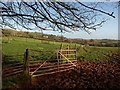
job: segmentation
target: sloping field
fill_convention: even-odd
[[[116,47],[104,47],[86,46],[82,46],[78,44],[76,44],[77,54],[77,59],[79,62],[79,73],[74,70],[71,70],[66,72],[58,73],[50,75],[42,76],[43,77],[34,78],[32,82],[32,85],[28,85],[28,83],[26,82],[24,82],[28,79],[24,76],[13,77],[8,79],[4,79],[3,82],[3,87],[7,88],[10,87],[17,88],[26,87],[26,83],[27,84],[27,86],[35,88],[48,88],[52,87],[63,88],[88,88],[100,88],[98,87],[105,88],[117,88],[120,86],[119,81],[119,72],[120,68],[119,67],[119,63],[114,61],[120,61],[120,57],[118,53],[118,48]],[[8,42],[8,38],[7,37],[3,37],[2,43],[3,67],[4,67],[8,66],[5,64],[12,64],[18,62],[23,62],[24,60],[24,53],[26,48],[36,50],[54,50],[52,51],[57,50],[60,48],[61,43],[63,44],[63,49],[65,49],[69,44],[71,47],[75,47],[75,44],[66,43],[60,42],[47,41],[43,40],[39,40],[28,38],[15,37],[13,38]],[[38,53],[36,52],[31,52],[30,50],[29,55],[29,60],[49,60],[50,57],[52,60],[55,59],[56,55],[54,52],[49,53],[47,52]],[[108,62],[109,61],[113,61],[112,62]],[[53,56],[53,57],[50,56],[54,55]],[[106,61],[108,61],[107,62],[103,62]],[[101,62],[96,62],[99,61]]]
[[[40,40],[29,38],[16,37],[12,38],[8,43],[8,39],[7,37],[3,37],[2,40],[2,48],[3,62],[7,63],[11,63],[15,61],[18,62],[23,62],[24,54],[24,53],[27,47],[28,49],[41,50],[59,50],[60,48],[61,43],[63,44],[63,48],[66,48],[67,46],[68,45],[75,48],[75,43],[70,44],[72,43],[58,42],[50,41]],[[104,54],[109,54],[114,52],[118,52],[118,48],[116,47],[100,47],[90,46],[86,46],[82,47],[81,45],[77,44],[76,43],[77,53],[77,58],[80,60],[88,60],[97,61],[106,60],[106,58]],[[40,54],[41,53],[31,52],[29,53],[32,55],[34,55],[35,54],[39,56],[35,56],[36,57],[40,56],[38,57],[40,58],[36,58],[37,61],[37,59],[41,60],[39,59],[44,59],[48,60],[49,57],[53,55],[55,55],[52,57],[56,57],[56,54],[52,53],[48,53],[44,52]],[[34,58],[32,59],[34,60],[36,59]]]

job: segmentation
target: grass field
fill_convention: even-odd
[[[60,47],[61,43],[63,44],[63,48],[67,47],[67,45],[70,45],[71,47],[75,47],[75,43],[69,44],[71,43],[57,42],[41,40],[38,40],[30,38],[27,38],[15,37],[10,40],[8,44],[8,39],[7,37],[3,37],[2,40],[2,51],[3,59],[5,63],[11,63],[11,61],[21,61],[19,62],[23,61],[24,55],[24,53],[27,47],[28,49],[41,50],[58,50]],[[106,59],[105,57],[104,59],[104,54],[112,52],[115,52],[119,49],[116,47],[101,47],[89,46],[81,47],[81,45],[77,44],[76,43],[77,49],[77,58],[78,58],[82,60],[90,60],[97,61]],[[57,55],[54,53],[36,53],[40,58],[36,58],[39,59],[39,60],[42,59],[44,60],[47,59],[52,55]],[[35,55],[35,53],[36,52],[30,52],[31,55]]]
[[[9,42],[7,37],[3,37],[2,40],[2,50],[3,66],[6,66],[6,64],[12,64],[18,62],[23,62],[24,57],[24,53],[27,47],[28,49],[41,50],[59,50],[61,43],[63,44],[63,48],[67,47],[67,45],[70,45],[71,47],[75,47],[75,43],[70,44],[72,43],[56,42],[50,41],[38,40],[30,38],[26,38],[16,37],[12,38]],[[105,57],[104,54],[109,54],[113,52],[117,52],[118,50],[118,48],[116,47],[100,47],[90,46],[86,46],[82,47],[82,45],[76,44],[77,48],[77,56],[78,60],[82,61],[87,60],[94,61],[98,62],[96,61],[104,61],[109,58],[107,57]],[[30,51],[29,53],[30,55],[29,59],[32,60],[46,60],[52,57],[53,55],[53,58],[57,56],[56,55],[55,52],[50,53],[48,52],[44,52],[40,53],[38,52],[34,52]],[[21,74],[21,77],[16,77],[16,76],[9,79],[7,79],[3,80],[3,88],[8,88],[10,86],[14,86],[16,85],[17,87],[17,83],[21,83],[27,80],[25,76],[24,75],[22,76]]]
[[[88,46],[90,47],[85,47],[86,51],[82,48],[80,48],[79,52],[78,50],[78,55],[77,56],[82,59],[88,60],[92,60],[96,61],[101,60],[101,61],[105,59],[106,59],[104,55],[105,54],[107,54],[113,52],[118,52],[118,48],[116,47],[100,47],[92,46]]]
[[[3,37],[2,42],[2,52],[4,61],[7,62],[11,60],[16,61],[23,61],[23,59],[24,53],[27,48],[29,49],[40,50],[58,50],[60,47],[61,43],[64,45],[62,46],[68,45],[68,43],[59,42],[48,41],[42,40],[38,40],[30,38],[24,38],[16,37],[12,38],[12,39],[8,44],[8,39],[7,37]],[[41,57],[43,58],[48,56],[46,52],[46,54],[44,53],[45,55]],[[32,54],[37,53],[35,52],[29,52]],[[75,46],[75,44],[71,44],[71,46]],[[49,55],[50,57],[50,54]]]

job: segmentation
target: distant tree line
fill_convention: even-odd
[[[116,40],[103,39],[99,40],[95,39],[75,39],[67,38],[63,36],[58,36],[50,34],[45,34],[37,32],[30,32],[22,31],[18,31],[11,29],[2,29],[2,35],[3,37],[7,37],[9,42],[13,37],[21,37],[30,38],[42,40],[51,41],[62,42],[75,43],[85,45],[94,46],[98,46],[113,47],[118,47],[118,41]]]

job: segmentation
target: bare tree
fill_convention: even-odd
[[[112,11],[110,12],[105,11],[98,8],[101,3],[95,2],[97,3],[82,3],[76,0],[76,2],[41,2],[38,0],[33,1],[35,2],[25,2],[22,0],[22,2],[0,2],[1,13],[0,24],[1,25],[6,25],[13,28],[16,28],[17,25],[21,26],[26,29],[33,30],[37,27],[38,28],[41,30],[45,30],[52,29],[53,31],[68,32],[73,31],[84,30],[89,33],[89,30],[96,30],[96,28],[101,27],[101,26],[106,20],[106,18],[104,18],[104,15],[109,15],[107,16],[115,18]]]

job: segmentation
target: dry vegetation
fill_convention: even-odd
[[[60,89],[67,88],[105,88],[109,90],[110,89],[114,88],[119,89],[120,87],[120,72],[119,63],[117,62],[102,63],[98,62],[100,63],[92,62],[84,61],[79,64],[80,69],[79,67],[79,70],[80,72],[75,71],[77,70],[72,70],[60,73],[53,74],[51,75],[47,75],[35,78],[32,79],[32,81],[31,85],[26,84],[24,83],[20,85],[19,86],[19,87],[23,87],[29,89],[27,88],[32,88],[36,89],[41,88],[46,89],[46,88],[48,89],[55,88],[53,89],[58,88],[62,88]]]

